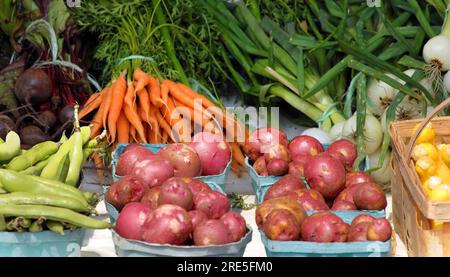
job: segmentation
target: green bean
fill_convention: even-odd
[[[36,164],[35,165],[28,168],[19,172],[19,173],[27,175],[32,175],[39,176],[41,173],[43,169],[48,163],[50,158],[48,158],[46,159],[41,161]]]
[[[76,199],[62,196],[53,195],[46,193],[15,192],[14,192],[8,194],[0,195],[0,205],[43,205],[59,207],[70,209],[79,212],[92,212],[93,209],[88,205],[82,203]]]
[[[79,106],[75,104],[74,111],[74,115],[75,119],[74,122],[75,128],[75,132],[72,136],[74,137],[74,143],[73,147],[69,153],[70,163],[65,181],[65,183],[72,186],[76,186],[78,182],[80,176],[83,159],[83,144],[82,135],[80,131],[79,121],[78,116],[78,110]]]
[[[88,205],[82,193],[77,189],[60,182],[46,179],[37,176],[33,176],[20,174],[14,171],[4,169],[0,169],[0,182],[5,190],[9,192],[21,192],[44,193],[78,199],[83,205]]]
[[[21,216],[26,218],[37,219],[42,217],[51,220],[70,223],[80,227],[91,229],[102,229],[109,228],[110,224],[105,221],[100,221],[65,208],[53,207],[38,205],[0,205],[0,214],[4,214],[6,216]]]
[[[47,220],[43,217],[38,217],[35,221],[34,220],[29,228],[29,232],[42,232],[43,230],[43,223]]]
[[[4,216],[0,214],[0,231],[5,231],[6,229],[6,222]]]
[[[46,220],[46,225],[48,229],[62,236],[64,236],[64,227],[62,223],[57,221],[48,220],[47,222]]]
[[[26,153],[16,157],[11,160],[5,168],[16,171],[21,171],[26,169],[32,166],[38,162],[46,159],[57,151],[59,147],[59,144],[51,141],[45,141],[34,146],[28,151]]]
[[[83,192],[83,194],[85,197],[85,198],[89,204],[89,205],[94,206],[99,203],[99,195],[97,193],[89,192]]]
[[[66,155],[64,161],[58,169],[59,174],[57,180],[61,182],[65,182],[65,178],[66,179],[70,164],[70,160],[68,155]]]
[[[5,143],[0,144],[0,162],[3,162],[8,161],[13,158],[19,154],[21,150],[20,147],[20,138],[17,133],[13,132],[15,131],[11,131],[7,134],[6,139]]]

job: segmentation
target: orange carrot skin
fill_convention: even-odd
[[[102,119],[103,128],[106,129],[107,129],[107,120],[111,104],[112,100],[112,89],[114,85],[117,81],[114,81],[112,86],[105,92],[105,94],[102,105],[106,106],[103,108]]]
[[[157,79],[151,76],[150,75],[150,79],[148,91],[150,98],[151,103],[158,108],[162,106],[161,94],[161,90],[160,85]]]
[[[106,89],[106,88],[101,92],[92,94],[79,113],[79,119],[81,119],[96,109],[99,108],[102,102],[103,97],[103,93]]]
[[[116,125],[122,109],[123,104],[126,91],[126,82],[124,74],[121,74],[112,87],[110,93],[111,103],[110,108],[108,114],[108,131],[111,137],[111,141],[115,143],[116,133]]]
[[[131,82],[128,85],[127,94],[126,92],[124,103],[124,111],[125,115],[130,123],[134,127],[136,132],[144,143],[146,143],[146,140],[143,126],[139,115],[137,112],[137,106],[133,105],[135,97],[135,92],[134,87]]]
[[[138,91],[137,90],[137,94],[139,99],[140,108],[142,109],[142,113],[145,115],[143,119],[141,119],[145,122],[149,123],[150,111],[150,102],[149,97],[147,91],[144,86],[144,88]]]
[[[133,74],[134,79],[136,80],[135,91],[139,91],[145,88],[150,82],[150,76],[139,68],[136,68]]]
[[[129,143],[130,125],[123,111],[121,111],[119,117],[117,121],[117,129],[118,137],[117,135],[118,141],[118,143]]]

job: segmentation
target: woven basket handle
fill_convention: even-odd
[[[417,139],[419,136],[421,132],[434,116],[450,105],[450,98],[447,98],[447,99],[434,108],[428,116],[422,121],[417,129],[411,138],[407,146],[407,149],[406,156],[409,160],[411,157],[413,148]]]

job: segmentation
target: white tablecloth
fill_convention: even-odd
[[[112,239],[111,232],[108,230],[89,230],[86,234],[84,244],[82,248],[82,256],[91,256],[112,257],[116,256]],[[260,235],[257,229],[254,217],[255,215],[255,209],[243,211],[242,214],[248,224],[250,224],[253,229],[253,236],[252,240],[248,245],[244,254],[245,257],[264,257],[266,256],[263,244],[260,239]],[[407,256],[406,248],[397,235],[394,244],[395,256]],[[106,217],[106,209],[103,201],[98,204],[97,210],[100,214]],[[391,217],[391,197],[388,195],[388,206],[386,210],[389,219]],[[254,203],[256,196],[250,195],[246,197],[246,202],[250,203]]]

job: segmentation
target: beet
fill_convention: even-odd
[[[41,130],[41,129],[33,125],[29,125],[29,126],[24,127],[20,130],[19,135],[21,139],[21,143],[28,145],[33,146],[36,144],[46,141],[51,139]]]
[[[0,115],[0,139],[1,137],[4,141],[6,137],[10,130],[15,131],[15,124],[13,120],[9,117],[4,115]]]
[[[52,92],[51,80],[45,71],[38,69],[30,68],[23,72],[16,82],[15,87],[15,94],[18,100],[23,103],[27,104],[28,103],[35,105],[39,105],[44,103],[48,101],[51,96]]]
[[[44,111],[38,115],[39,124],[42,124],[45,129],[47,130],[55,126],[57,120],[55,114],[51,111]]]
[[[58,119],[61,124],[65,124],[67,122],[72,122],[74,118],[74,106],[70,105],[66,105],[65,107],[61,109],[58,115]]]

